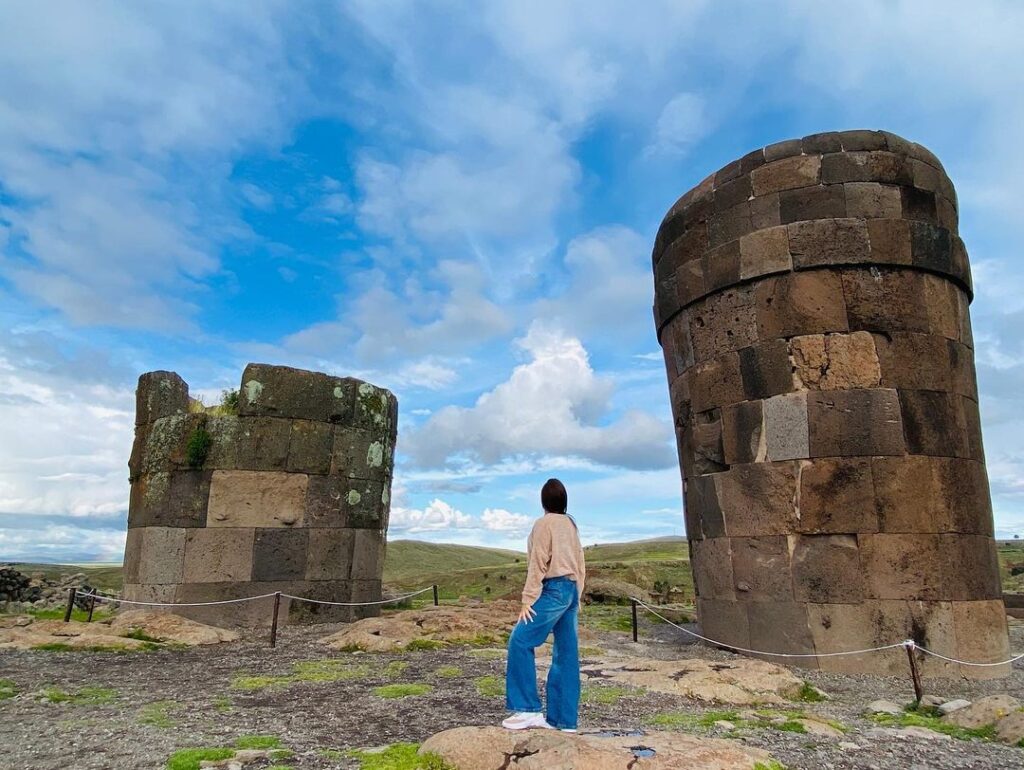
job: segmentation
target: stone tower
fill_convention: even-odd
[[[284,367],[250,364],[243,373],[236,414],[191,408],[187,384],[175,373],[159,371],[141,375],[137,392],[136,436],[130,461],[131,495],[124,569],[125,599],[175,603],[206,602],[280,592],[327,601],[352,602],[380,600],[397,418],[397,401],[391,392],[357,380]],[[259,601],[175,610],[196,619],[222,625],[260,625],[270,623],[273,602]],[[374,608],[355,610],[282,600],[282,618],[333,621],[374,614]]]
[[[924,148],[887,132],[852,131],[814,135],[761,148],[727,165],[675,202],[660,226],[653,255],[656,284],[655,318],[667,368],[685,495],[685,518],[703,633],[727,644],[776,652],[819,653],[867,648],[910,638],[946,656],[987,663],[1007,658],[1008,642],[983,454],[970,320],[971,276],[959,226],[955,190],[937,158]],[[898,649],[883,654],[788,661],[852,672],[906,671],[905,652]],[[928,656],[923,669],[929,675],[1000,676],[1009,668],[959,667]]]

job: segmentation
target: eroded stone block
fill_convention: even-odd
[[[762,426],[762,410],[760,401],[745,401],[722,409],[722,439],[725,465],[744,463],[762,462],[767,457]]]
[[[183,415],[188,412],[189,392],[187,383],[176,373],[167,371],[154,371],[142,374],[139,378],[136,393],[136,425],[151,423],[158,419],[176,415]]]
[[[752,191],[754,196],[762,196],[770,193],[818,184],[821,164],[820,155],[796,155],[769,163],[751,172]]]
[[[796,601],[832,604],[851,604],[861,602],[864,598],[864,579],[856,534],[794,535],[792,562],[794,590]]]
[[[335,429],[331,473],[352,478],[380,481],[388,475],[393,461],[393,447],[388,440],[377,433],[361,429],[339,426]]]
[[[697,603],[699,628],[702,635],[719,642],[750,649],[750,638],[746,604],[740,601],[707,599],[697,596]]]
[[[719,503],[725,519],[726,533],[731,537],[750,537],[783,534],[793,531],[796,521],[795,501],[797,490],[796,468],[792,462],[758,463],[734,466],[726,472],[717,475],[716,482]]]
[[[307,474],[264,471],[214,471],[210,490],[210,499],[207,520],[207,527],[303,527],[308,480]]]
[[[757,640],[758,648],[773,652],[807,655],[815,652],[808,622],[807,607],[802,602],[754,602],[747,605],[748,613],[748,626],[751,639]],[[783,659],[766,655],[764,659],[777,663],[794,664],[807,668],[817,668],[816,658]]]
[[[802,393],[795,393],[775,396],[763,401],[764,429],[767,458],[772,461],[806,458],[810,456],[808,413],[806,395]]]
[[[354,531],[354,543],[352,559],[352,579],[362,581],[377,580],[381,579],[384,564],[385,548],[385,537],[380,531],[371,529],[359,529]]]
[[[1002,599],[993,600],[952,602],[953,621],[956,643],[956,658],[970,662],[989,663],[1003,661],[1010,658],[1005,608]],[[960,666],[961,674],[971,678],[995,678],[1007,676],[1009,672],[1009,665],[981,667],[973,666]],[[979,629],[987,629],[989,633],[979,633]]]
[[[792,269],[793,263],[789,247],[788,231],[786,227],[779,226],[758,230],[741,238],[738,243],[740,258],[739,278],[746,279],[778,272],[786,272]]]
[[[899,396],[908,453],[938,456],[970,457],[966,420],[959,397],[952,393],[918,390],[900,390]]]
[[[351,577],[353,558],[353,547],[355,540],[355,529],[324,529],[310,529],[308,539],[308,552],[305,579],[310,580],[346,580]]]
[[[859,534],[861,560],[864,568],[867,596],[871,598],[901,600],[937,600],[941,598],[941,578],[937,578],[945,568],[941,560],[938,535],[920,534]]]
[[[940,558],[945,566],[942,576],[942,600],[961,601],[1002,599],[1002,592],[998,559],[994,540],[988,536],[961,534],[937,535]]]
[[[788,343],[782,339],[773,339],[738,350],[740,361],[740,372],[745,397],[751,400],[768,398],[772,396],[793,391],[795,387],[793,368]]]
[[[332,426],[327,423],[305,420],[292,420],[287,465],[287,470],[294,472],[312,474],[324,474],[329,473],[334,436]],[[387,410],[389,405],[385,402],[382,409]],[[390,416],[382,419],[390,421]]]
[[[864,219],[876,219],[881,218],[897,220],[902,216],[902,201],[899,187],[872,182],[849,182],[844,185],[848,216]]]
[[[798,221],[847,216],[844,187],[840,184],[828,184],[783,191],[779,192],[780,224],[787,224]]]
[[[853,264],[869,262],[871,258],[867,225],[863,220],[851,218],[836,219],[820,219],[796,222],[788,225],[789,247],[794,268],[798,270],[831,265]]]
[[[927,332],[929,328],[928,310],[925,306],[922,274],[914,271],[873,268],[865,270],[844,270],[842,274],[842,286],[851,331],[863,330],[884,332],[899,331]]]
[[[731,561],[730,538],[720,537],[694,541],[691,553],[692,567],[694,576],[696,595],[706,599],[735,599]]]
[[[838,391],[808,391],[807,396],[810,453],[812,457],[867,456],[876,455],[902,455],[904,451],[903,426],[900,414],[900,400],[893,389],[873,389]]]
[[[737,598],[744,602],[768,602],[793,601],[793,590],[788,542],[785,535],[766,537],[730,537],[734,583]]]
[[[849,334],[807,335],[793,338],[790,343],[794,373],[798,385],[806,389],[829,390],[878,387],[881,379],[880,364],[875,341],[868,332],[854,332]]]
[[[198,528],[189,530],[186,540],[183,579],[184,583],[247,582],[253,578],[253,547],[255,530],[251,528]]]
[[[239,400],[239,414],[244,416],[253,415],[306,419],[330,422],[348,422],[352,417],[355,406],[356,389],[359,381],[349,378],[335,377],[327,374],[286,367],[261,364],[249,364],[243,372]]]
[[[281,581],[304,580],[306,573],[307,556],[309,549],[309,538],[311,530],[305,528],[299,529],[255,529],[253,556],[253,581]]]
[[[875,491],[871,463],[867,458],[840,458],[836,459],[819,459],[800,465],[799,528],[801,532],[810,533],[832,534],[870,532],[878,531]]]
[[[172,584],[182,582],[185,559],[185,544],[190,530],[176,527],[147,527],[140,530],[143,534],[138,559],[137,582],[149,584]]]
[[[830,271],[811,271],[774,276],[758,282],[753,290],[757,311],[758,337],[764,339],[792,336],[811,333],[846,331],[848,327],[842,281],[840,276]]]
[[[733,351],[716,358],[696,363],[694,367],[684,375],[689,381],[692,409],[696,412],[701,412],[741,401],[745,398],[740,374],[739,355]]]

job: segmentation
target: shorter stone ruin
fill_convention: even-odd
[[[230,600],[278,592],[341,604],[380,600],[397,420],[397,399],[388,391],[358,380],[279,366],[249,364],[243,374],[236,407],[205,408],[189,398],[188,385],[175,373],[157,370],[139,378],[135,440],[129,464],[131,491],[124,569],[124,599],[182,605]],[[238,603],[174,608],[177,613],[215,625],[264,625],[272,622],[273,600],[264,599]],[[334,606],[282,600],[280,621],[343,621],[375,614],[378,608]]]

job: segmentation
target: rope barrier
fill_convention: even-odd
[[[965,661],[945,656],[939,653],[934,652],[920,645],[915,645],[916,648],[927,654],[944,660],[952,663],[980,667],[991,667],[1000,666],[1013,663],[1024,658],[1024,654],[1021,654],[1004,661],[992,663],[978,663]]]
[[[336,602],[306,598],[283,593],[280,595],[284,598],[308,602],[317,604],[335,606],[373,606],[399,602],[404,600],[433,590],[433,586],[402,596],[383,600],[369,602]]]
[[[270,593],[257,596],[207,602],[175,603],[145,602],[125,599],[101,594],[95,591],[78,594],[79,596],[112,603],[120,603],[141,606],[166,607],[193,607],[223,605],[252,601],[274,597],[276,593]],[[377,601],[365,602],[334,602],[314,599],[282,593],[281,597],[318,604],[336,606],[374,606],[398,602],[434,590],[433,585],[415,592],[402,596]]]

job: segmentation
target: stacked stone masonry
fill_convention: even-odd
[[[958,233],[956,192],[939,162],[927,149],[885,131],[846,131],[786,141],[752,152],[711,175],[672,206],[659,229],[653,255],[656,284],[655,319],[665,358],[685,492],[685,515],[703,633],[731,645],[788,653],[838,652],[912,639],[943,655],[974,661],[1003,661],[1009,651],[981,435],[969,307],[973,295],[967,254]],[[883,654],[801,660],[806,665],[851,672],[904,672],[906,655],[899,649]],[[926,675],[1002,676],[1009,668],[961,667],[928,657],[923,666]]]
[[[335,602],[367,602],[380,600],[397,420],[397,401],[390,392],[358,380],[276,366],[249,364],[243,374],[236,415],[191,410],[187,384],[175,373],[159,371],[141,375],[137,392],[136,435],[130,462],[131,493],[124,573],[125,599],[182,604],[226,600],[277,592]],[[174,610],[195,619],[220,625],[266,625],[271,621],[272,600]],[[331,607],[283,599],[281,619],[294,622],[347,620],[376,613],[375,608]]]

